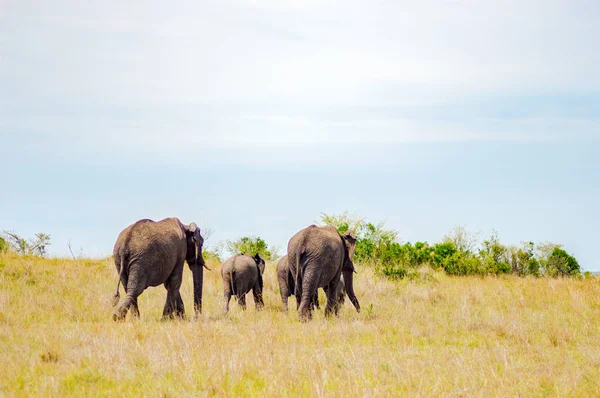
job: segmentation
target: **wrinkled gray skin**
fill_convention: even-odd
[[[262,295],[263,285],[263,275],[265,267],[265,262],[258,253],[254,256],[246,255],[235,255],[222,264],[221,273],[223,281],[224,291],[224,311],[226,314],[229,310],[229,302],[232,296],[235,296],[242,309],[246,310],[246,294],[252,290],[255,304],[257,311],[261,310],[264,306]]]
[[[112,316],[115,321],[125,319],[128,309],[131,308],[134,317],[139,317],[137,298],[146,288],[163,284],[167,290],[167,297],[163,312],[163,318],[184,317],[185,313],[183,302],[179,292],[182,281],[184,262],[187,262],[193,274],[194,294],[194,308],[197,316],[201,311],[202,302],[203,268],[205,264],[202,254],[202,248],[204,240],[200,233],[200,229],[193,223],[186,225],[182,224],[178,218],[168,218],[157,222],[146,219],[140,220],[126,228],[120,233],[114,246],[113,255],[119,277],[119,281],[112,305],[117,305],[119,298],[119,284],[123,284],[126,294],[125,299]]]
[[[288,260],[288,256],[286,254],[278,261],[277,266],[277,277],[282,301],[283,311],[286,312],[288,311],[288,298],[295,294],[295,281],[294,276],[291,272],[289,266]],[[312,306],[319,309],[318,294],[316,294],[312,302]]]
[[[293,295],[295,286],[294,278],[289,269],[288,259],[287,255],[279,260],[277,264],[277,276],[282,302],[283,309],[286,313],[288,310],[288,298]],[[337,302],[340,308],[344,304],[346,293],[344,279],[342,274],[337,289]],[[312,307],[319,309],[318,293],[313,297]],[[357,312],[360,312],[360,306],[356,307]],[[328,287],[324,287],[325,294]]]
[[[327,302],[324,314],[329,317],[333,311],[337,316],[339,308],[337,304],[338,288],[340,279],[343,273],[346,291],[350,300],[359,311],[360,306],[353,289],[353,281],[354,265],[352,261],[356,245],[356,237],[353,231],[349,231],[342,235],[332,226],[319,227],[312,225],[295,234],[288,243],[288,261],[290,272],[294,275],[295,289],[295,294],[298,305],[298,312],[301,321],[309,321],[312,317],[312,303],[319,287],[326,288]]]

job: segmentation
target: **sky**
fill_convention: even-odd
[[[3,164],[0,191],[0,228],[28,236],[40,231],[52,234],[51,256],[68,256],[68,242],[86,257],[109,256],[119,231],[139,219],[174,217],[212,231],[207,246],[248,235],[260,236],[283,252],[291,235],[327,214],[350,212],[398,231],[402,241],[438,241],[458,224],[484,237],[496,230],[504,243],[561,242],[586,270],[599,271],[597,227],[600,222],[600,99],[600,3],[596,1],[205,1],[173,2],[151,1],[0,1],[0,158]]]

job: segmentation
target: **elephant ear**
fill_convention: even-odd
[[[192,222],[185,228],[186,232],[186,236],[188,239],[191,238],[192,242],[196,243],[200,242],[203,243],[203,239],[200,233],[200,228],[195,224],[197,223]],[[194,260],[195,262],[198,257],[198,245],[199,244],[194,244]]]
[[[263,277],[261,272],[259,270],[258,275],[258,281],[260,290],[262,293],[263,287]]]
[[[186,236],[190,237],[194,237],[196,230],[200,230],[199,229],[196,224],[197,223],[192,222],[192,223],[185,227],[186,232]]]
[[[357,240],[355,232],[352,230],[348,230],[343,236],[343,238],[347,247],[353,246],[355,245]]]
[[[344,257],[343,271],[355,271],[354,265],[352,259],[353,258],[357,240],[355,232],[352,230],[348,230],[345,234],[340,234],[345,246],[344,254],[345,258]]]

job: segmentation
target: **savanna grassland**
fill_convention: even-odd
[[[222,286],[219,263],[208,262],[213,271],[205,271],[203,316],[197,320],[160,322],[166,292],[163,287],[148,289],[139,299],[141,320],[113,323],[110,302],[118,279],[111,260],[81,260],[45,259],[0,253],[0,396],[205,396],[209,395],[314,396],[389,396],[393,395],[502,396],[592,396],[600,394],[600,284],[597,278],[578,279],[520,278],[515,276],[455,277],[423,269],[420,277],[394,282],[374,275],[371,268],[359,266],[354,285],[363,309],[358,315],[347,300],[338,319],[325,320],[321,309],[310,323],[300,324],[294,311],[282,313],[273,263],[265,271],[265,311],[256,312],[250,295],[246,313],[233,303],[229,316],[222,315]],[[189,317],[192,313],[192,273],[186,268],[182,294]]]

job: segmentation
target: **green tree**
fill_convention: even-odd
[[[400,259],[395,257],[400,255],[402,251],[399,247],[398,234],[395,230],[386,228],[383,222],[376,224],[365,221],[363,218],[345,212],[340,215],[328,215],[324,213],[321,214],[321,225],[333,225],[341,234],[350,229],[354,230],[357,237],[357,241],[354,259],[356,263],[371,264],[383,261],[389,263]]]
[[[511,266],[506,262],[508,249],[505,246],[501,244],[497,232],[493,231],[490,237],[482,242],[482,247],[480,250],[479,254],[483,267],[481,271],[484,273],[496,274],[503,273],[511,273]]]
[[[5,235],[12,250],[21,255],[26,255],[45,256],[47,253],[47,248],[50,244],[51,237],[50,234],[42,233],[38,233],[32,238],[28,240],[13,232],[8,231],[4,231]]]
[[[444,236],[444,242],[452,242],[458,251],[465,253],[472,253],[475,249],[477,245],[478,239],[478,233],[473,233],[467,230],[464,225],[458,225],[449,233]]]
[[[548,275],[553,276],[580,276],[580,268],[579,264],[575,258],[564,250],[558,247],[555,247],[547,262],[546,268]]]
[[[269,247],[265,241],[259,237],[250,237],[246,236],[234,241],[231,240],[226,242],[226,249],[232,254],[247,254],[254,255],[258,252],[266,261],[273,261],[277,256],[277,250]]]
[[[514,247],[509,248],[507,257],[510,264],[512,273],[522,276],[529,275],[540,276],[540,266],[539,262],[535,257],[534,250],[535,252],[535,246],[533,242],[525,242],[520,248]]]
[[[31,254],[41,256],[45,256],[47,253],[47,246],[51,246],[50,240],[51,238],[50,234],[42,233],[37,233],[33,238],[29,240],[29,246]]]
[[[542,242],[537,245],[535,249],[537,259],[539,263],[541,269],[543,273],[547,273],[548,262],[555,248],[562,248],[563,246],[559,244],[551,242]]]
[[[436,267],[444,267],[445,261],[459,251],[458,250],[455,245],[451,242],[444,242],[435,244],[432,248],[432,264]]]

